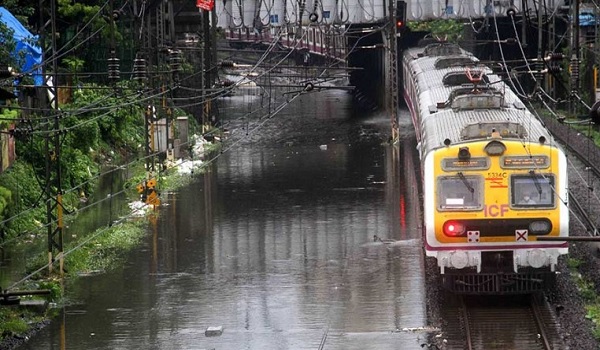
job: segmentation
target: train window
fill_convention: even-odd
[[[536,207],[547,208],[555,206],[554,176],[550,174],[542,174],[528,173],[530,174],[514,175],[511,176],[511,206],[518,208],[525,208]]]
[[[457,176],[446,176],[438,177],[437,187],[438,210],[478,210],[482,209],[483,196],[482,179],[480,176],[464,175],[460,171]]]

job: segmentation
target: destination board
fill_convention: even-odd
[[[460,160],[457,158],[444,158],[442,161],[442,169],[445,171],[462,170],[466,169],[473,170],[484,170],[489,168],[489,163],[488,158],[482,157],[474,157],[467,160]]]
[[[503,168],[545,168],[549,166],[549,158],[546,156],[507,156],[503,158],[502,165]]]

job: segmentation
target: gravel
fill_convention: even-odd
[[[560,260],[558,277],[555,289],[547,293],[549,302],[554,306],[557,318],[561,326],[565,342],[568,349],[600,349],[600,342],[593,335],[594,323],[586,317],[586,301],[581,294],[575,282],[575,277],[567,265],[568,258],[582,262],[578,270],[584,279],[593,283],[596,294],[600,294],[600,261],[598,257],[598,244],[587,242],[571,242],[569,246],[569,253],[567,257]],[[554,119],[543,118],[547,125],[552,132],[570,146],[582,154],[586,154],[588,159],[594,164],[600,164],[600,149],[588,138],[569,126],[558,122]],[[584,166],[580,164],[573,157],[569,157],[569,189],[578,198],[588,198],[591,189],[598,184],[590,182]],[[588,236],[587,231],[573,213],[570,220],[570,236]],[[600,220],[600,203],[596,200],[588,200],[584,206],[590,216]],[[589,199],[594,199],[596,195],[591,195]]]

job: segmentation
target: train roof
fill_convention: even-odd
[[[506,85],[498,75],[493,73],[491,69],[480,63],[478,59],[469,53],[459,48],[455,45],[446,45],[449,47],[454,47],[462,53],[461,55],[453,54],[448,56],[432,55],[425,55],[432,44],[422,48],[409,49],[407,53],[411,60],[410,65],[412,70],[412,74],[417,76],[417,82],[420,94],[427,93],[431,96],[431,105],[446,101],[452,90],[456,89],[459,85],[448,83],[446,77],[453,74],[458,75],[468,71],[482,73],[482,80],[478,85],[492,87],[504,95],[504,105],[510,107],[523,108],[523,104],[516,94]],[[423,106],[425,111],[429,110],[429,106]],[[440,67],[440,62],[446,62]],[[455,62],[447,66],[448,62]],[[466,80],[462,83],[470,84]],[[444,47],[442,51],[449,50]]]
[[[457,111],[449,110],[438,112],[434,117],[423,120],[422,127],[423,132],[421,141],[424,147],[423,151],[426,153],[435,149],[445,147],[444,140],[449,139],[453,145],[474,140],[490,138],[492,131],[497,131],[504,139],[516,139],[526,143],[537,142],[543,136],[547,140],[552,140],[551,136],[545,127],[538,121],[534,115],[527,110],[507,109],[489,110],[471,110]]]
[[[418,100],[420,114],[422,151],[426,152],[444,146],[444,140],[448,139],[453,143],[460,143],[475,139],[485,139],[491,135],[492,129],[501,133],[504,138],[517,139],[523,142],[537,142],[542,135],[549,141],[553,138],[540,121],[528,110],[518,96],[504,82],[501,77],[485,66],[473,55],[454,44],[442,43],[434,43],[426,46],[408,49],[404,53],[404,60],[416,81]]]

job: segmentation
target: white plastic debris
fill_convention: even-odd
[[[205,336],[209,337],[212,336],[218,336],[222,335],[223,331],[223,326],[210,326],[212,327],[208,327],[205,332]]]

